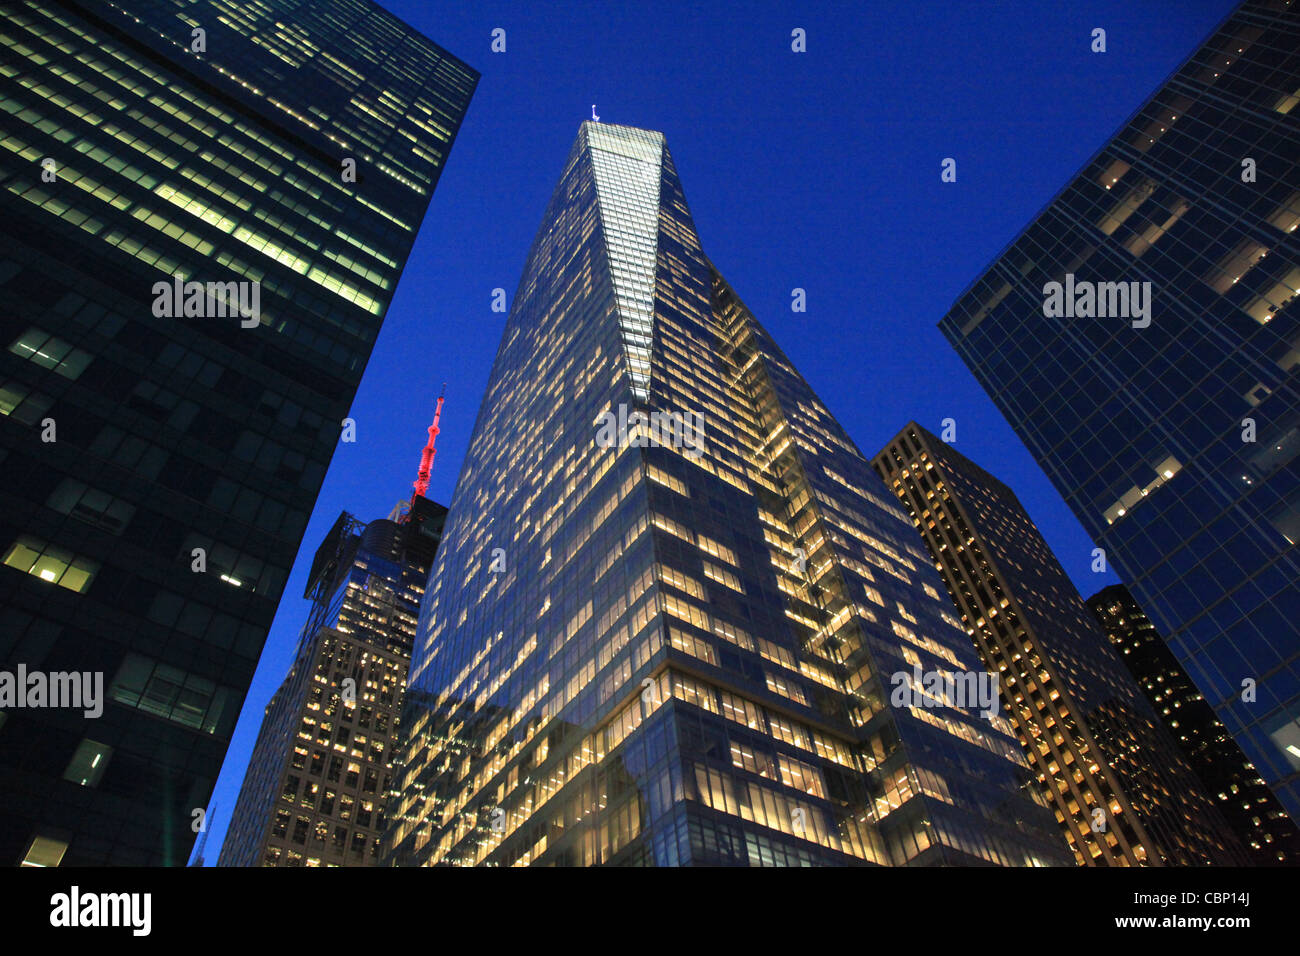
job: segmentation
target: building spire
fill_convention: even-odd
[[[414,492],[411,503],[414,508],[414,496],[424,496],[427,490],[430,478],[432,465],[436,454],[436,438],[440,430],[439,426],[441,413],[445,396],[445,383],[443,383],[443,389],[438,398],[433,422],[428,430],[428,441],[423,450],[417,480],[413,483]]]
[[[592,120],[599,123],[600,119],[596,112],[596,105],[592,103]]]

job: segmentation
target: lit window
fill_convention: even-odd
[[[82,740],[68,765],[63,776],[65,780],[69,780],[82,786],[96,787],[104,773],[112,753],[112,747],[87,738]]]
[[[23,384],[15,381],[10,381],[0,387],[0,414],[11,416],[16,420],[28,425],[35,424],[52,404],[53,400],[49,396],[33,391]]]
[[[53,370],[70,379],[77,379],[92,359],[90,353],[74,348],[71,344],[52,336],[37,328],[31,327],[10,346],[9,351],[44,368]]]
[[[20,865],[24,867],[58,867],[68,847],[68,842],[54,837],[37,835],[32,840],[22,860]]]
[[[5,555],[4,564],[49,582],[79,593],[84,593],[90,586],[99,568],[99,564],[29,536],[22,536],[14,543]]]

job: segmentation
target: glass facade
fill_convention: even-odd
[[[1232,14],[956,302],[939,327],[1033,454],[1241,747],[1295,819],[1300,814],[1300,386],[1300,5],[1282,0],[1247,0]]]
[[[1012,490],[918,425],[910,423],[875,457],[874,466],[908,511],[940,572],[985,667],[999,674],[1003,705],[1047,800],[1053,804],[1058,822],[1080,865],[1103,866],[1245,864],[1245,853],[1108,640]]]
[[[397,865],[785,865],[1068,864],[1069,857],[1004,720],[969,707],[891,704],[891,675],[926,669],[984,673],[939,590],[941,583],[906,519],[867,462],[702,252],[673,162],[660,133],[590,122],[582,125],[527,259],[464,463],[422,609],[403,720],[402,759],[383,854]]]
[[[7,4],[0,30],[0,197],[4,219],[0,243],[0,467],[0,662],[4,670],[103,673],[107,700],[100,718],[65,709],[10,710],[0,731],[0,862],[57,858],[65,865],[184,865],[326,468],[388,303],[477,80],[476,73],[371,3],[352,0],[233,2],[23,0]],[[96,776],[76,773],[87,741],[105,747]]]
[[[1111,585],[1087,600],[1087,605],[1099,622],[1123,663],[1137,683],[1240,840],[1247,847],[1254,865],[1295,865],[1300,859],[1300,832],[1167,647],[1158,632],[1123,585]]]
[[[418,495],[402,522],[380,518],[364,526],[344,512],[318,550],[306,593],[314,602],[289,674],[269,703],[218,861],[219,866],[364,866],[376,863],[386,795],[390,789],[398,721],[421,600],[447,509]]]

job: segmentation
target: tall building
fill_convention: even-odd
[[[938,590],[941,585],[907,520],[864,458],[702,252],[672,158],[660,132],[583,122],[524,266],[422,606],[403,722],[403,757],[383,855],[393,864],[577,865],[1068,864],[1068,855],[1002,717],[954,694],[943,707],[906,682],[917,672],[988,678]]]
[[[317,551],[304,595],[314,602],[289,674],[269,702],[218,861],[219,866],[367,866],[376,863],[386,795],[390,789],[398,721],[421,599],[446,515],[446,508],[417,495],[402,520],[379,519],[363,525],[344,511]]]
[[[1300,394],[1300,4],[1289,0],[1252,0],[1242,3],[958,299],[939,327],[1045,471],[1293,819],[1300,817]]]
[[[1296,865],[1300,860],[1300,832],[1177,661],[1158,632],[1123,585],[1111,585],[1087,600],[1087,605],[1100,622],[1113,647],[1184,754],[1193,771],[1204,784],[1239,840],[1247,847],[1254,865]]]
[[[89,688],[100,680],[99,717],[71,707],[35,709],[0,701],[0,863],[184,865],[278,602],[370,350],[478,78],[474,71],[370,2],[274,0],[242,5],[218,0],[23,0],[6,5],[0,36],[0,211],[0,468],[0,674],[84,675]]]
[[[917,424],[911,422],[873,459],[875,468],[909,512],[987,669],[999,674],[1004,707],[1079,864],[1105,866],[1230,864],[1245,862],[1244,853],[1136,685],[1012,490]]]

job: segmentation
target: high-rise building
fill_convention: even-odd
[[[390,790],[398,722],[421,599],[446,515],[444,507],[416,494],[408,513],[399,520],[379,519],[364,525],[344,511],[317,551],[304,595],[314,602],[289,674],[269,702],[218,861],[221,866],[364,866],[376,863],[386,795]]]
[[[383,854],[396,864],[574,865],[1069,864],[1070,859],[1004,719],[966,697],[941,707],[910,683],[915,671],[988,678],[939,590],[941,583],[904,515],[851,441],[705,256],[662,134],[588,121],[582,124],[525,265],[477,420],[422,609],[403,721],[403,758]]]
[[[1296,865],[1300,860],[1300,832],[1252,766],[1125,587],[1118,584],[1103,589],[1085,602],[1102,626],[1113,647],[1184,754],[1193,771],[1204,784],[1237,837],[1247,847],[1254,865]]]
[[[23,0],[6,5],[0,35],[0,211],[0,468],[0,666],[5,674],[79,675],[102,684],[98,717],[70,707],[33,709],[0,700],[0,862],[38,865],[185,864],[283,588],[363,369],[477,80],[477,73],[367,0],[269,0],[247,5],[214,0]]]
[[[1034,456],[1290,815],[1300,816],[1300,345],[1300,2],[1249,0],[1239,6],[958,299],[939,327]]]
[[[987,669],[999,675],[1004,707],[1079,864],[1103,866],[1232,864],[1245,862],[1244,853],[1136,685],[1012,490],[916,423],[910,423],[873,459],[875,468],[909,512]]]

